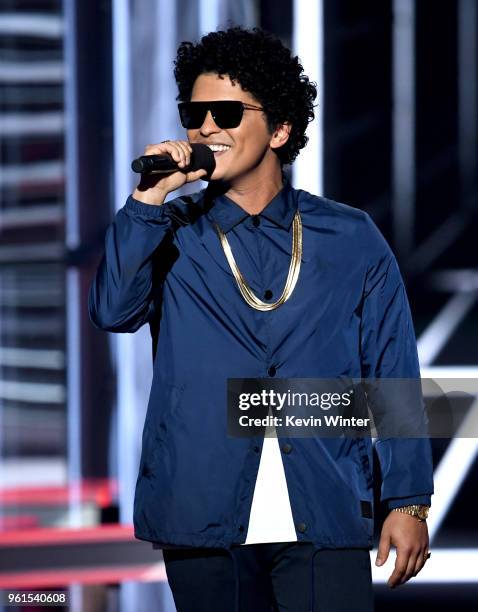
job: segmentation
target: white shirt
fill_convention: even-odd
[[[253,498],[246,540],[243,544],[269,543],[297,541],[297,537],[292,514],[280,448],[275,427],[265,429],[266,431]]]

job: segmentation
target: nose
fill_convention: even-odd
[[[222,130],[218,127],[213,118],[210,110],[208,110],[204,121],[200,129],[200,133],[204,136],[206,136],[212,133],[219,132]]]

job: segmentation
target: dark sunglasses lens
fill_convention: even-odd
[[[203,103],[201,102],[183,102],[178,104],[179,112],[182,126],[187,129],[197,129],[201,127],[206,117],[208,110],[211,110],[213,118],[218,127],[224,129],[237,127],[241,121],[243,113],[243,107],[241,101],[224,101],[222,102]]]
[[[200,103],[183,102],[178,105],[181,122],[182,126],[187,129],[198,129],[203,123],[207,113],[208,107]]]
[[[243,107],[241,102],[237,101],[224,101],[211,104],[211,109],[214,120],[218,127],[224,129],[237,127],[241,121],[243,113]]]

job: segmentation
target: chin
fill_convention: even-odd
[[[217,168],[217,165],[216,167],[209,179],[211,181],[220,181],[225,179],[224,174],[225,176],[225,172]]]
[[[238,173],[234,163],[231,163],[231,160],[224,160],[221,155],[216,161],[216,165],[214,171],[211,176],[211,180],[216,181],[229,181],[237,176]]]

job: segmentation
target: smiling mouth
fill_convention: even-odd
[[[220,155],[230,150],[231,146],[227,145],[207,145],[214,154],[216,157],[216,155]]]

